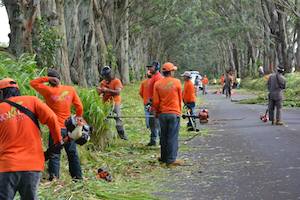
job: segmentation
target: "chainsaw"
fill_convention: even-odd
[[[183,119],[188,118],[192,118],[196,119],[195,118],[199,119],[199,121],[201,124],[208,123],[209,113],[208,115],[208,110],[206,109],[201,109],[198,115],[182,115],[182,117]]]

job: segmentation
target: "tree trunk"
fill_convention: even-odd
[[[120,60],[121,76],[123,84],[127,84],[130,82],[129,77],[129,59],[128,55],[129,53],[129,24],[128,19],[129,21],[129,15],[128,0],[123,0],[122,4],[122,10],[123,14],[122,17],[122,21],[120,29],[120,38],[121,42],[120,49]]]
[[[40,1],[38,0],[18,1],[20,0],[2,0],[6,8],[9,20],[10,28],[11,32],[9,35],[10,40],[8,50],[14,55],[18,57],[24,52],[28,52],[33,53],[32,42],[32,33],[37,13],[37,11],[39,8]]]

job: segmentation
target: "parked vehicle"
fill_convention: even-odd
[[[199,84],[198,82],[199,88],[202,88],[202,81],[201,83],[202,77],[198,71],[188,71],[190,72],[192,76],[191,80],[195,85],[195,80],[198,75],[199,79]]]

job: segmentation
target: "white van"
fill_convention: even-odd
[[[201,82],[202,78],[202,77],[198,71],[188,71],[190,72],[192,77],[191,80],[195,85],[195,80],[198,75],[199,78],[199,87],[202,88],[202,80]]]

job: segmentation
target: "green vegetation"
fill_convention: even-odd
[[[127,199],[138,200],[157,199],[153,193],[164,190],[158,186],[169,170],[165,165],[160,165],[157,159],[159,156],[159,147],[146,147],[145,145],[149,140],[149,130],[146,129],[145,120],[141,118],[128,118],[124,119],[125,130],[129,136],[129,141],[118,140],[114,125],[114,120],[110,120],[105,119],[111,108],[100,101],[95,89],[77,88],[80,97],[84,105],[85,113],[84,117],[89,123],[93,125],[95,130],[90,143],[78,147],[84,176],[84,180],[74,183],[69,175],[67,159],[65,153],[62,153],[61,164],[61,177],[58,181],[47,182],[48,174],[44,171],[39,190],[39,195],[40,199],[110,199],[120,200]],[[16,61],[4,53],[0,53],[0,71],[2,76],[0,78],[9,77],[16,79],[20,86],[23,94],[37,95],[29,86],[29,81],[35,77],[40,76],[45,73],[45,69],[38,69],[34,60],[34,56],[24,55]],[[143,108],[142,101],[138,95],[139,84],[126,85],[122,93],[123,103],[122,112],[124,116],[143,116],[144,112]],[[191,132],[187,132],[185,126],[187,120],[181,120],[182,127],[180,131],[180,152],[190,150],[187,142],[198,136],[206,136],[209,130],[203,130],[197,133]],[[97,178],[97,169],[101,167],[106,168],[113,177],[113,182],[108,182]],[[48,133],[44,128],[43,140],[47,143]]]
[[[254,79],[248,78],[243,80],[242,83],[242,87],[249,90],[257,95],[257,98],[244,100],[240,102],[242,103],[251,104],[257,104],[266,103],[268,98],[267,97],[267,87],[266,89],[267,78],[265,77],[263,78],[258,78]],[[287,82],[287,86],[285,92],[284,90],[284,95],[285,99],[283,103],[284,103],[284,106],[295,107],[300,107],[300,88],[298,87],[300,83],[300,73],[291,73],[286,75],[285,75]]]

